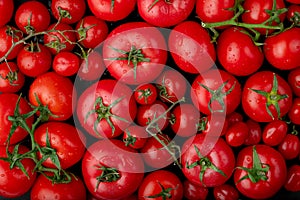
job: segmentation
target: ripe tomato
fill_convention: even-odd
[[[209,187],[213,187],[224,184],[230,177],[233,172],[235,165],[235,157],[231,148],[222,138],[215,138],[207,137],[203,134],[198,134],[195,136],[190,138],[183,144],[181,157],[182,163],[182,170],[186,178],[190,181],[198,185]]]
[[[235,111],[231,113],[227,115],[226,114],[226,118],[228,122],[229,126],[230,126],[235,123],[238,122],[243,122],[244,118],[244,116],[239,112]]]
[[[183,186],[180,179],[173,173],[169,171],[165,170],[159,170],[151,172],[150,172],[143,180],[138,190],[138,196],[139,200],[156,200],[163,199],[178,200],[182,200],[183,196]]]
[[[15,16],[15,22],[17,26],[23,33],[28,34],[35,32],[39,32],[44,31],[47,29],[50,24],[50,14],[47,8],[43,3],[36,1],[30,0],[32,1],[27,1],[21,4],[16,11]]]
[[[116,1],[108,0],[87,0],[88,4],[89,7],[91,11],[96,17],[106,21],[118,21],[123,19],[127,17],[134,9],[136,5],[136,0],[120,0]]]
[[[134,95],[136,102],[142,105],[150,105],[154,103],[157,99],[158,94],[157,93],[157,88],[151,83],[146,83],[137,86],[134,92]]]
[[[227,144],[231,145],[229,146],[237,147],[243,145],[248,136],[249,129],[246,123],[244,122],[236,122],[230,126],[226,132],[225,137]]]
[[[0,0],[0,14],[1,12],[0,21],[0,27],[1,27],[7,24],[10,20],[13,15],[14,9],[14,1],[8,0]]]
[[[292,92],[290,87],[286,81],[283,78],[271,71],[261,71],[255,73],[248,78],[245,83],[242,95],[242,104],[244,112],[252,119],[258,122],[269,122],[279,118],[283,116],[288,112],[292,105]]]
[[[299,55],[300,53],[300,28],[295,27],[287,30],[276,35],[268,37],[265,39],[263,48],[265,56],[267,60],[270,64],[276,68],[283,70],[290,70],[299,67],[300,59]]]
[[[183,185],[183,193],[185,198],[189,200],[206,200],[208,196],[209,190],[208,192],[208,188],[201,185],[197,185],[193,183],[188,180],[184,180]]]
[[[78,22],[84,16],[86,9],[86,5],[85,0],[52,0],[51,6],[51,10],[53,15],[57,20],[61,17],[61,21],[62,23],[71,24]]]
[[[114,139],[109,140],[100,140],[89,147],[84,156],[82,162],[82,172],[85,184],[90,193],[94,196],[100,199],[121,199],[130,196],[135,192],[142,181],[144,176],[144,164],[140,154],[137,154],[136,151],[129,147],[126,147],[122,141]]]
[[[300,1],[298,0],[285,0],[288,2],[296,4],[300,4]]]
[[[167,58],[166,44],[162,34],[157,28],[151,26],[144,22],[128,22],[120,25],[111,32],[105,41],[103,47],[103,56],[105,65],[112,76],[118,80],[128,84],[140,85],[139,84],[152,82],[162,71],[166,62]]]
[[[17,94],[11,93],[4,93],[0,94],[0,144],[2,145],[6,145],[7,143],[8,136],[11,130],[13,123],[7,118],[10,116],[19,117],[21,116],[14,116],[14,113],[19,97]],[[14,144],[19,142],[23,140],[28,134],[23,128],[19,127],[17,127],[12,136],[10,139],[10,144]],[[19,106],[18,112],[22,115],[28,113],[32,110],[27,101],[22,97],[20,97]],[[34,117],[30,117],[26,119],[27,126],[31,127]]]
[[[44,73],[45,73],[51,68],[52,56],[48,48],[41,44],[29,44],[25,46],[20,51],[17,57],[17,63],[19,68],[21,72],[27,76],[34,77],[35,77]]]
[[[294,94],[298,97],[300,97],[300,67],[293,69],[289,71],[288,76],[288,82]]]
[[[11,168],[10,163],[6,161],[0,159],[0,196],[6,198],[15,198],[20,197],[30,190],[36,179],[36,172],[33,172],[35,167],[35,164],[32,159],[24,158],[22,160],[18,161],[21,165],[23,165],[25,171],[28,175],[27,177],[24,172],[18,167]],[[19,154],[23,154],[27,152],[28,152],[28,148],[22,145],[19,145],[17,149],[17,153]],[[6,146],[0,146],[0,157],[3,158],[7,158],[6,150]],[[10,146],[9,148],[9,152],[12,153],[12,152],[16,146]],[[16,162],[12,160],[11,162]]]
[[[158,1],[148,0],[138,0],[137,2],[137,6],[139,14],[145,21],[155,26],[164,27],[168,27],[176,25],[181,22],[188,18],[189,14],[190,15],[193,10],[195,4],[195,0],[179,0],[165,1],[156,0]]]
[[[0,92],[4,92],[13,93],[18,92],[24,85],[25,81],[25,77],[23,73],[19,71],[17,65],[13,62],[9,62],[5,63],[1,63],[0,66]]]
[[[19,41],[23,38],[22,35],[22,33],[14,27],[12,26],[7,25],[5,26],[0,27],[0,47],[1,45],[0,54],[0,58],[4,57],[12,47],[14,41],[14,43],[15,43]],[[22,48],[23,47],[23,43],[16,45],[8,55],[7,54],[7,59],[10,60],[11,60],[17,57],[17,55]]]
[[[298,154],[299,156],[300,148],[300,141],[297,135],[291,134],[287,134],[281,143],[279,144],[278,149],[278,150],[283,156],[286,160],[289,160],[297,158]]]
[[[77,73],[79,69],[80,64],[80,60],[78,56],[75,54],[71,52],[58,52],[60,53],[56,54],[53,60],[52,67],[55,72],[60,75],[65,76],[71,76]]]
[[[73,84],[69,78],[61,76],[54,72],[47,72],[35,78],[33,82],[31,83],[28,94],[29,102],[34,106],[38,106],[39,102],[43,105],[48,107],[48,108],[53,115],[54,116],[50,116],[49,120],[61,121],[69,119],[73,113],[73,107],[72,103],[76,105],[76,90],[73,91]]]
[[[95,83],[87,88],[81,95],[78,100],[77,109],[77,116],[80,123],[83,128],[91,135],[98,138],[110,138],[119,136],[133,121],[135,117],[137,112],[137,108],[136,103],[132,94],[132,90],[126,85],[113,79],[104,79]]]
[[[78,130],[73,126],[69,124],[61,122],[47,122],[38,127],[35,131],[34,134],[35,141],[38,143],[41,148],[45,147],[50,147],[54,149],[58,158],[62,169],[66,169],[72,166],[78,162],[82,157],[85,151],[85,136]],[[53,168],[57,167],[55,163],[49,158],[43,162],[43,165],[47,167]],[[43,159],[44,155],[39,154],[39,159]]]
[[[249,146],[242,149],[239,153],[237,157],[237,162],[236,166],[238,166],[234,173],[234,181],[238,190],[244,195],[250,198],[257,199],[266,199],[271,197],[275,195],[283,185],[285,183],[287,172],[286,164],[284,159],[280,153],[276,150],[266,145],[257,145],[255,146]]]
[[[208,71],[197,76],[194,80],[192,84],[191,97],[194,104],[202,113],[209,115],[209,114],[218,112],[223,113],[230,114],[240,105],[241,87],[239,81],[232,75],[227,72],[222,70],[213,69]]]
[[[293,23],[297,26],[299,26],[300,24],[299,17],[297,16],[297,12],[299,16],[300,10],[300,5],[291,4],[288,8],[287,15],[286,13],[286,18],[287,18],[289,22]],[[299,2],[300,4],[300,1]]]
[[[217,51],[218,59],[225,70],[234,75],[239,76],[246,76],[251,74],[257,71],[262,65],[264,60],[264,56],[262,51],[259,47],[255,45],[252,39],[249,35],[245,33],[245,29],[235,27],[231,27],[223,31],[218,38],[217,47]]]
[[[228,184],[224,184],[213,188],[213,193],[215,200],[238,200],[239,198],[239,194],[237,190],[234,186]]]
[[[190,21],[184,21],[176,26],[171,30],[168,42],[170,52],[174,60],[178,67],[184,71],[189,73],[198,74],[203,72],[207,70],[213,66],[216,59],[216,54],[214,46],[211,42],[211,39],[206,29],[202,28],[200,24],[196,22]]]
[[[288,113],[288,116],[291,121],[293,124],[300,125],[300,98],[294,98],[293,101],[292,105]]]
[[[225,135],[226,132],[229,126],[229,122],[225,114],[219,113],[214,113],[200,119],[200,124],[198,128],[198,130],[202,131],[203,134],[206,134],[211,137],[219,137]]]
[[[288,172],[286,181],[284,185],[284,186],[287,191],[298,192],[300,191],[300,165],[295,164],[288,168]]]
[[[246,122],[247,125],[249,130],[248,132],[248,136],[245,141],[244,144],[247,145],[254,145],[259,144],[261,140],[262,130],[260,125],[261,124],[251,119],[248,119]]]
[[[52,199],[59,200],[81,200],[86,199],[86,190],[82,180],[78,177],[72,174],[71,177],[71,182],[69,183],[57,183],[53,184],[51,180],[47,179],[44,175],[39,175],[30,193],[30,199],[33,200],[48,199],[48,200]]]
[[[129,146],[135,149],[139,149],[143,147],[145,144],[147,140],[148,136],[148,134],[144,127],[143,127],[136,125],[132,125],[130,126],[124,130],[123,136],[123,140],[125,144],[125,146]]]
[[[264,127],[262,135],[262,139],[265,144],[269,146],[276,146],[281,143],[284,139],[286,135],[288,130],[288,126],[286,122],[281,120],[275,120],[270,122]]]

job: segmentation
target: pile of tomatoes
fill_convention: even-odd
[[[192,200],[211,199],[226,200],[249,199],[296,199],[300,197],[300,141],[298,135],[300,120],[300,0],[81,0],[54,0],[50,1],[34,0],[0,0],[0,199],[6,198],[40,200],[44,199],[113,200],[155,199]]]

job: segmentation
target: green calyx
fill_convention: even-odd
[[[124,139],[123,138],[123,142],[125,143],[125,146],[134,145],[137,139],[137,138],[131,135],[129,130],[127,129],[126,128],[125,133],[126,133],[128,137]]]
[[[153,2],[148,8],[148,13],[157,3],[161,0],[157,0],[153,1]],[[171,0],[164,0],[165,3],[170,4],[172,3]]]
[[[178,189],[176,188],[178,187],[174,188],[166,188],[159,182],[157,182],[161,188],[161,192],[160,193],[148,196],[145,196],[145,198],[151,198],[155,199],[160,197],[164,200],[171,199],[172,197],[171,191],[174,190]]]
[[[101,166],[97,166],[97,169],[101,171],[101,175],[96,178],[97,179],[97,183],[95,188],[94,191],[96,192],[101,182],[114,182],[118,180],[121,176],[119,172],[116,168]]]

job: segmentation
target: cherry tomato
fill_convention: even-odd
[[[300,125],[300,98],[294,98],[293,101],[292,106],[289,111],[288,114],[289,119],[290,119],[293,124]]]
[[[213,192],[214,198],[217,200],[238,200],[239,198],[239,194],[237,190],[234,186],[228,184],[224,184],[216,187],[214,187]]]
[[[284,185],[284,186],[287,191],[298,192],[300,191],[300,165],[296,164],[295,164],[288,168],[288,170],[287,179]]]
[[[25,77],[23,73],[19,71],[17,65],[13,62],[8,62],[6,63],[1,63],[0,66],[0,92],[4,92],[13,93],[20,91],[20,90],[24,85],[25,81]]]
[[[294,25],[299,26],[300,24],[299,15],[298,17],[297,14],[298,12],[298,16],[300,13],[300,5],[297,5],[293,4],[289,6],[288,9],[286,16],[286,17],[290,22],[296,24]]]
[[[231,113],[226,116],[226,118],[228,122],[229,126],[237,122],[242,122],[244,118],[244,116],[239,112],[234,111],[234,112]]]
[[[79,69],[80,64],[80,60],[78,56],[75,54],[71,52],[58,52],[60,53],[56,54],[53,60],[52,67],[55,72],[60,75],[65,76],[71,76],[77,73]]]
[[[0,0],[0,14],[1,12],[0,21],[0,27],[1,27],[7,24],[10,20],[13,15],[14,9],[14,1],[8,0]]]
[[[21,43],[17,45],[10,51],[11,47],[12,49],[13,42],[15,43],[19,41],[23,38],[22,35],[22,33],[14,27],[12,26],[7,25],[5,26],[0,27],[0,47],[1,45],[0,54],[0,58],[4,57],[5,55],[8,60],[11,60],[17,57],[17,55],[22,48],[23,47],[23,43]],[[7,52],[11,51],[10,52],[10,53]],[[8,54],[8,55],[5,54],[9,53]]]
[[[300,141],[297,135],[289,134],[288,133],[280,144],[279,143],[278,150],[283,156],[286,160],[290,160],[295,158],[299,155],[300,149]]]
[[[148,136],[148,134],[144,127],[143,127],[136,125],[132,125],[130,126],[124,130],[123,136],[123,140],[125,144],[125,146],[129,146],[135,149],[141,149],[145,144],[147,140]]]
[[[293,69],[289,71],[288,76],[288,82],[294,94],[298,97],[300,97],[300,67]]]
[[[183,189],[184,197],[189,200],[206,200],[208,196],[209,190],[208,192],[208,188],[203,186],[199,185],[193,183],[188,180],[184,180],[183,185]]]
[[[211,137],[217,137],[225,135],[226,132],[229,126],[229,122],[225,115],[224,115],[220,113],[213,113],[215,114],[211,114],[206,117],[203,117],[200,121],[200,127],[198,127],[202,133],[206,134]]]
[[[271,146],[276,146],[280,144],[284,139],[286,135],[288,130],[288,126],[287,123],[281,120],[275,120],[270,122],[264,127],[262,135],[262,139],[265,144]]]
[[[136,102],[142,105],[150,105],[154,103],[157,99],[158,94],[157,91],[156,87],[151,83],[146,83],[137,86],[134,92],[134,95]]]
[[[245,141],[244,144],[247,145],[255,145],[260,143],[262,135],[262,129],[259,123],[251,119],[248,119],[246,122],[247,125],[249,130],[248,132],[248,136]]]
[[[249,129],[246,123],[244,122],[236,122],[230,126],[226,132],[225,137],[227,144],[231,145],[229,146],[237,147],[243,145],[245,141],[248,136]]]

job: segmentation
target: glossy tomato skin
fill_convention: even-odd
[[[87,88],[81,95],[78,100],[77,109],[77,116],[81,125],[89,134],[97,138],[110,138],[119,136],[134,120],[137,112],[137,108],[136,103],[132,94],[132,90],[126,85],[113,79],[104,79],[95,83]],[[99,116],[100,120],[96,121]]]
[[[289,134],[287,134],[283,140],[279,145],[278,148],[278,150],[283,156],[286,160],[289,160],[297,158],[298,154],[299,156],[300,148],[300,141],[297,135]]]
[[[144,84],[138,85],[134,91],[134,97],[137,103],[141,104],[142,105],[150,105],[154,103],[157,99],[158,95],[158,93],[157,89],[155,85],[151,83],[146,83]]]
[[[91,11],[96,17],[106,21],[111,21],[113,22],[121,20],[127,17],[134,9],[136,5],[136,0],[126,0],[114,1],[113,5],[111,0],[87,0],[88,5]]]
[[[181,158],[183,167],[182,170],[184,174],[187,179],[195,184],[208,187],[213,187],[224,184],[230,177],[233,172],[235,165],[235,157],[231,148],[222,138],[213,138],[207,137],[203,134],[199,134],[193,137],[192,137],[186,141],[183,145]],[[225,176],[218,172],[210,168],[207,168],[204,173],[202,182],[199,177],[202,166],[198,165],[192,168],[188,168],[191,164],[201,160],[197,154],[196,149],[197,148],[202,156],[208,158],[209,161],[225,174]]]
[[[39,175],[30,193],[30,196],[31,200],[49,199],[66,200],[79,200],[86,199],[86,189],[82,180],[78,177],[74,175],[71,175],[71,182],[69,183],[59,183],[53,184],[51,180],[47,179],[44,175]]]
[[[9,50],[12,47],[13,43],[11,42],[17,42],[23,38],[21,33],[14,27],[12,26],[7,25],[5,26],[0,27],[0,47],[1,45],[0,53],[0,57],[3,57]],[[22,48],[23,46],[22,42],[21,44],[15,46],[11,52],[7,55],[7,59],[10,60],[11,60],[17,57],[17,55]]]
[[[248,119],[246,122],[247,125],[249,130],[248,132],[248,136],[245,141],[244,144],[247,145],[255,145],[259,143],[260,143],[262,136],[262,129],[259,123],[251,119]]]
[[[284,185],[284,186],[287,191],[296,192],[300,191],[300,165],[296,164],[293,165],[288,168],[288,170],[287,179]]]
[[[21,4],[16,11],[15,16],[15,21],[17,26],[22,32],[26,34],[30,34],[30,32],[39,32],[47,30],[47,29],[50,24],[50,14],[47,8],[43,3],[36,1],[30,0],[32,1],[28,1]]]
[[[25,169],[28,174],[28,178],[18,167],[10,168],[10,163],[2,160],[0,160],[0,196],[6,198],[15,198],[20,197],[30,190],[36,179],[36,172],[33,172],[33,171],[35,167],[35,163],[31,159],[25,158],[21,160],[21,164],[23,165]],[[7,158],[6,150],[6,146],[0,146],[0,157],[3,158]],[[28,152],[28,148],[22,145],[19,145],[18,152],[19,154],[23,154],[27,152]],[[9,152],[13,152],[14,146],[10,146],[9,148]]]
[[[206,29],[202,28],[200,24],[196,22],[190,21],[185,21],[175,26],[171,31],[168,42],[169,50],[175,62],[179,68],[186,72],[194,74],[198,74],[210,69],[213,65],[216,59],[216,54],[214,46],[211,42],[211,39]]]
[[[50,116],[49,120],[61,121],[69,119],[73,113],[73,105],[76,101],[76,94],[77,96],[75,89],[73,92],[73,83],[69,78],[61,76],[54,72],[47,72],[35,78],[33,82],[31,83],[28,94],[29,96],[29,101],[33,106],[38,106],[38,102],[37,97],[42,105],[46,105],[50,111],[54,116]]]
[[[52,0],[51,6],[51,10],[54,17],[58,20],[60,16],[60,9],[63,10],[67,11],[69,15],[68,17],[63,17],[61,20],[62,23],[71,24],[78,22],[84,15],[86,10],[86,5],[85,0]]]
[[[157,195],[161,193],[163,189],[169,189],[171,190],[167,193],[171,196],[167,198],[173,200],[181,200],[183,197],[183,186],[181,180],[173,173],[169,171],[165,170],[159,170],[151,172],[143,179],[143,180],[138,190],[138,196],[139,200],[143,200],[162,199],[167,197],[159,196],[161,197],[152,198],[151,196]]]
[[[202,118],[200,123],[204,123],[200,125],[202,126],[197,128],[201,130],[201,133],[206,134],[211,137],[219,137],[225,135],[226,132],[229,127],[230,124],[227,118],[224,114],[214,113]]]
[[[10,116],[14,116],[14,112],[19,97],[17,94],[11,93],[4,93],[0,94],[0,144],[2,145],[6,145],[7,143],[8,136],[12,125],[12,122],[8,120],[9,115]],[[25,130],[20,127],[18,127],[15,131],[10,139],[10,144],[15,144],[23,140],[28,134]],[[19,107],[19,111],[20,115],[28,113],[32,110],[27,101],[22,97],[20,99]],[[26,119],[26,123],[30,128],[32,124],[34,119],[35,118],[31,117]]]
[[[0,92],[14,93],[20,91],[20,90],[24,85],[25,81],[25,77],[23,73],[19,71],[18,67],[15,62],[9,62],[5,63],[5,62],[0,64]]]
[[[264,56],[262,51],[259,47],[255,45],[251,37],[242,31],[246,31],[245,29],[234,27],[230,27],[221,33],[218,39],[217,51],[218,59],[225,70],[234,75],[239,76],[246,76],[251,74],[257,71],[262,65],[264,60]]]
[[[230,126],[226,132],[225,137],[227,144],[231,145],[229,146],[237,147],[243,145],[245,141],[248,136],[249,129],[246,123],[244,122],[236,122]]]
[[[188,18],[188,17],[191,13],[193,9],[195,4],[195,0],[184,0],[162,1],[157,1],[154,5],[154,1],[150,0],[138,0],[137,3],[138,11],[141,17],[147,22],[155,26],[164,27],[168,27],[176,25]]]
[[[145,129],[145,127],[143,127],[136,125],[131,125],[124,130],[123,137],[123,141],[125,144],[125,146],[129,146],[135,149],[141,149],[145,144],[148,138],[149,137],[147,132]]]
[[[65,76],[71,76],[77,73],[79,69],[80,64],[80,60],[78,56],[75,54],[71,52],[58,52],[60,53],[56,54],[53,60],[52,67],[55,72],[60,75]]]
[[[289,118],[293,124],[300,125],[300,98],[294,98],[293,101],[292,106],[289,111],[288,114]]]
[[[252,182],[249,178],[239,181],[243,177],[248,173],[240,168],[235,170],[234,175],[234,182],[237,183],[236,186],[239,191],[240,192],[247,197],[255,199],[265,199],[270,198],[278,192],[285,182],[287,174],[287,169],[286,164],[284,159],[278,151],[273,148],[266,145],[256,145],[255,148],[261,163],[263,163],[265,166],[268,165],[269,169],[266,175],[267,179],[266,181],[260,180],[256,183]],[[253,166],[253,146],[249,146],[242,149],[239,153],[237,157],[237,161],[236,166],[243,167],[251,169]]]
[[[156,78],[157,78],[164,68],[167,58],[166,43],[161,32],[157,28],[150,25],[145,22],[129,22],[120,25],[111,31],[104,43],[103,48],[103,56],[105,65],[112,76],[116,79],[127,84],[134,85],[139,85],[139,84],[152,82]],[[134,65],[134,58],[124,54],[124,52],[130,52],[136,57],[137,63]]]
[[[235,109],[239,106],[240,102],[241,90],[241,86],[238,80],[234,76],[223,70],[213,69],[201,74],[196,77],[192,84],[191,97],[194,104],[201,112],[208,115],[212,113],[216,113],[217,112],[229,114],[235,111]],[[222,99],[218,102],[215,96],[213,100],[213,94],[209,90],[215,91],[220,90],[221,87],[221,91],[217,93],[218,99]]]
[[[213,189],[213,194],[215,199],[218,200],[238,200],[239,198],[239,194],[237,190],[234,186],[228,184],[225,184],[218,186]]]
[[[292,91],[290,87],[286,81],[281,77],[277,74],[276,74],[271,71],[261,71],[253,74],[246,80],[243,91],[242,96],[242,106],[245,113],[252,119],[258,122],[269,122],[273,120],[283,116],[288,112],[292,105]],[[272,88],[277,91],[272,95],[279,97],[276,95],[286,95],[285,98],[281,99],[277,101],[279,106],[280,114],[278,113],[273,105],[268,106],[269,109],[272,114],[271,116],[267,111],[267,102],[271,100],[253,90],[258,90],[269,93],[272,91]],[[277,89],[274,83],[275,76],[276,76],[278,88]]]
[[[0,3],[0,13],[2,13],[0,17],[0,27],[1,27],[8,23],[13,15],[14,9],[14,1],[8,0],[1,0]]]
[[[188,199],[189,200],[206,200],[208,196],[209,191],[208,188],[203,186],[199,185],[193,183],[188,180],[184,180],[183,185],[183,189],[184,197]]]
[[[293,69],[290,71],[289,70],[288,77],[288,82],[294,94],[298,97],[300,97],[300,67]]]
[[[271,146],[276,146],[281,143],[284,139],[286,135],[288,130],[288,126],[287,123],[281,120],[275,120],[270,122],[264,127],[262,135],[262,139],[265,144]]]
[[[121,199],[129,196],[135,192],[142,181],[144,176],[144,164],[140,154],[137,154],[136,151],[129,147],[126,147],[122,141],[113,139],[108,140],[100,140],[91,145],[86,152],[83,158],[82,163],[82,171],[85,184],[90,193],[94,196],[100,199]],[[120,177],[115,180],[110,182],[100,181],[97,188],[97,177],[101,177],[100,176],[102,172],[101,167],[115,168]]]
[[[50,143],[51,148],[55,149],[57,155],[59,159],[60,163],[62,169],[66,169],[72,166],[78,162],[82,158],[85,151],[85,136],[78,130],[73,126],[69,124],[62,122],[47,122],[38,127],[35,131],[34,134],[35,141],[42,147],[47,147],[47,136]],[[55,168],[55,164],[49,159],[42,163],[45,167]],[[39,153],[40,160],[42,156]]]
[[[270,64],[276,68],[283,70],[290,70],[299,67],[300,59],[299,55],[300,51],[300,28],[295,27],[287,30],[281,33],[267,38],[264,42],[263,50],[264,50],[265,57]]]
[[[292,4],[288,7],[287,15],[286,13],[286,18],[287,18],[289,22],[294,23],[298,26],[300,25],[299,19],[298,21],[297,18],[296,12],[299,13],[300,13],[300,5]]]

